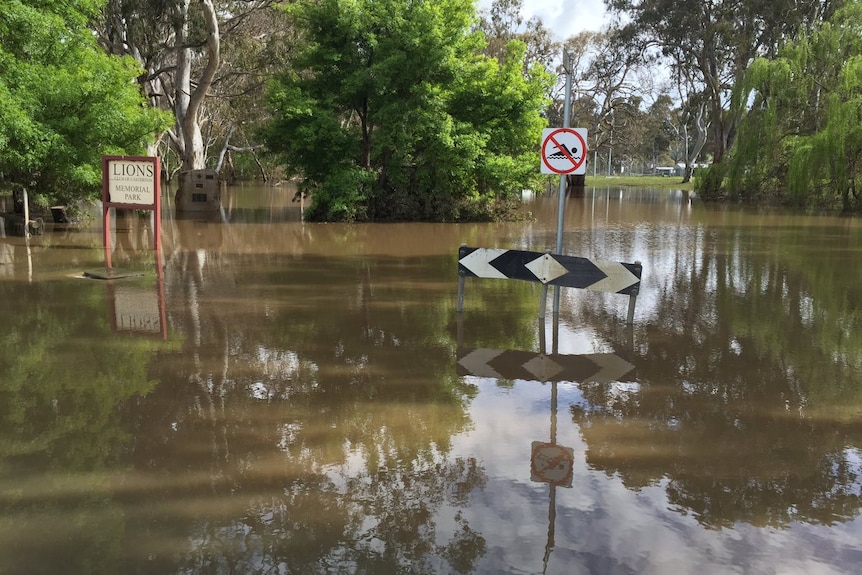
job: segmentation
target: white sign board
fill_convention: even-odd
[[[561,175],[574,174],[586,174],[587,140],[587,130],[583,128],[547,128],[543,130],[541,149],[541,174],[557,174]]]
[[[107,191],[110,202],[121,204],[135,204],[151,206],[156,203],[156,166],[154,162],[129,159],[112,159],[107,162]]]

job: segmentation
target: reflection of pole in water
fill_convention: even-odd
[[[555,523],[556,511],[555,506],[556,490],[556,484],[550,483],[548,519],[548,533],[543,560],[543,574],[546,573],[550,555],[555,545]],[[552,381],[551,412],[551,434],[550,441],[551,445],[556,445],[557,433],[557,383]],[[556,340],[556,329],[554,335]]]
[[[543,561],[543,574],[546,573],[551,553],[555,545],[556,486],[553,482],[549,486],[548,532]],[[557,383],[552,381],[550,445],[556,445],[557,435]],[[552,344],[552,353],[556,355],[558,344],[558,333],[559,325],[558,314],[554,314],[553,319]],[[541,353],[545,355],[547,345],[545,333],[545,322],[541,321],[539,328],[539,341]],[[543,298],[547,297],[547,286],[543,286]],[[543,319],[544,314],[540,314]]]
[[[556,486],[552,484],[550,486],[549,509],[548,513],[549,519],[548,536],[543,559],[543,574],[546,573],[549,561],[550,555],[555,545],[555,521],[556,513],[555,506]]]

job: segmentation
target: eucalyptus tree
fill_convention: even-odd
[[[671,149],[676,137],[674,127],[674,121],[672,116],[674,111],[674,103],[671,97],[665,93],[657,97],[647,108],[641,119],[644,129],[644,137],[641,143],[641,155],[647,159],[647,164],[653,168],[660,165],[667,165],[669,160],[676,161]]]
[[[637,82],[637,73],[648,65],[649,59],[640,53],[620,50],[617,32],[609,29],[602,32],[584,32],[566,41],[567,53],[571,55],[570,68],[573,75],[573,100],[571,114],[571,125],[587,128],[593,157],[594,171],[600,154],[604,154],[606,171],[612,170],[614,146],[630,139],[642,98],[641,88]]]
[[[271,100],[276,117],[266,132],[267,147],[278,155],[290,175],[300,177],[299,190],[312,193],[313,204],[306,217],[323,220],[463,220],[502,217],[538,175],[537,147],[545,121],[542,117],[551,77],[542,66],[534,66],[524,75],[525,46],[519,41],[510,42],[502,62],[484,55],[484,36],[471,30],[476,11],[471,0],[356,0],[351,2],[300,0],[286,7],[305,36],[291,66],[272,85]]]
[[[804,0],[634,0],[604,0],[610,12],[628,21],[624,27],[638,48],[645,42],[658,46],[677,74],[689,76],[697,94],[703,97],[708,113],[709,132],[712,139],[713,162],[719,164],[734,141],[742,110],[732,103],[733,91],[742,79],[751,63],[757,56],[773,54],[786,39],[794,37],[800,29],[815,25],[843,1]]]
[[[487,55],[492,56],[501,61],[507,56],[506,47],[511,40],[521,40],[526,46],[526,54],[524,60],[525,73],[529,73],[530,68],[537,63],[545,66],[548,70],[552,70],[560,55],[561,44],[553,39],[551,32],[539,16],[534,16],[525,22],[521,14],[523,7],[523,0],[494,0],[489,9],[480,11],[476,27],[485,34],[487,45],[484,51]]]
[[[134,81],[140,70],[132,59],[108,56],[99,48],[88,27],[89,21],[97,15],[97,2],[81,0],[40,3],[0,0],[0,179],[30,186],[30,198],[40,203],[71,203],[78,199],[96,199],[100,191],[102,154],[139,154],[164,124],[158,113],[146,107]]]
[[[225,118],[225,111],[232,108],[219,105],[237,93],[262,93],[261,60],[272,59],[269,36],[278,37],[283,31],[271,8],[276,0],[108,0],[95,30],[108,52],[133,56],[147,71],[138,79],[153,105],[171,111],[175,120],[174,126],[164,134],[163,158],[170,151],[177,155],[182,170],[207,168],[210,148],[218,142],[223,148],[229,145],[229,138],[243,122],[242,114],[248,107],[236,109],[231,117]],[[254,68],[239,69],[234,59],[225,61],[226,54]],[[223,86],[226,93],[219,94],[218,89]]]

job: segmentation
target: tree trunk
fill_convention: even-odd
[[[683,179],[683,183],[688,183],[691,179],[693,171],[693,167],[707,141],[707,124],[705,120],[705,104],[701,102],[694,120],[696,131],[696,138],[691,147],[687,150],[685,170]]]
[[[206,32],[206,64],[200,77],[193,87],[191,79],[191,72],[194,56],[189,40],[190,18],[189,10],[192,0],[180,0],[180,15],[176,30],[177,62],[175,96],[175,114],[177,121],[177,130],[175,142],[179,150],[182,163],[182,172],[205,169],[206,165],[206,151],[201,130],[200,117],[204,101],[220,64],[220,33],[217,14],[212,0],[200,0]],[[185,204],[192,191],[183,189],[187,178],[181,178],[176,197],[176,205],[180,206]]]
[[[200,124],[200,114],[202,105],[220,64],[220,33],[217,15],[212,0],[200,0],[207,34],[206,45],[206,53],[207,63],[201,76],[192,90],[191,71],[193,60],[192,48],[189,44],[189,11],[191,0],[181,0],[181,16],[177,29],[177,44],[178,48],[175,99],[178,134],[184,171],[201,169],[205,168],[206,156]]]

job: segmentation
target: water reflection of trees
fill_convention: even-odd
[[[465,408],[477,390],[453,374],[454,351],[449,292],[427,278],[435,275],[454,287],[453,257],[327,257],[304,253],[245,254],[237,245],[182,250],[169,256],[167,273],[171,332],[184,338],[184,350],[160,355],[151,365],[151,377],[162,382],[152,395],[128,408],[136,439],[132,458],[138,480],[121,490],[128,513],[125,536],[130,573],[271,573],[399,573],[470,572],[486,548],[483,536],[472,529],[460,511],[471,492],[484,486],[485,474],[478,462],[449,455],[451,438],[471,425]]]
[[[728,229],[681,242],[666,282],[657,278],[655,319],[635,329],[637,377],[627,384],[590,385],[583,388],[585,401],[570,408],[588,444],[587,461],[593,467],[617,475],[633,490],[650,484],[662,484],[671,503],[706,525],[720,527],[743,521],[758,525],[785,526],[796,520],[829,524],[857,517],[862,503],[862,434],[859,424],[862,397],[857,368],[862,360],[858,313],[852,302],[862,296],[858,282],[835,271],[846,264],[831,257],[812,257],[818,246],[803,246],[821,236],[810,231],[779,227],[750,235]],[[623,336],[600,307],[584,305],[577,308],[578,317],[603,328],[607,338],[620,341]]]
[[[0,343],[0,537],[0,573],[116,573],[116,551],[123,527],[123,514],[113,501],[109,469],[124,457],[131,438],[117,406],[149,392],[155,385],[147,376],[147,364],[154,351],[171,345],[155,338],[135,339],[113,335],[107,322],[105,284],[63,276],[46,277],[46,264],[39,266],[33,283],[11,279],[0,281],[0,316],[4,317]],[[65,265],[95,266],[100,260],[87,259],[90,251],[68,254]]]

